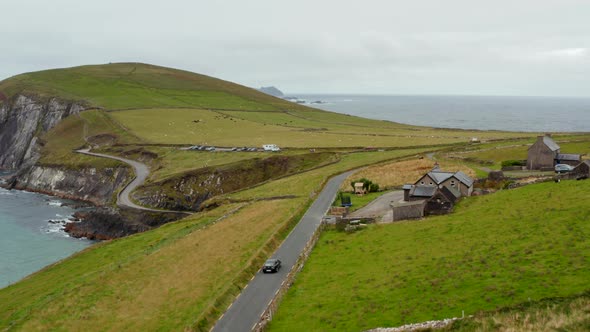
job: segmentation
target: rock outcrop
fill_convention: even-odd
[[[84,237],[93,240],[108,240],[122,237],[156,228],[166,223],[177,220],[187,216],[183,213],[177,213],[161,212],[138,210],[130,208],[99,208],[90,212],[78,212],[75,217],[82,220],[79,222],[73,222],[65,224],[65,231],[73,237],[79,238]]]
[[[113,202],[115,198],[114,193],[123,185],[129,181],[131,176],[128,168],[124,167],[98,169],[96,168],[85,168],[77,170],[50,166],[41,166],[37,165],[32,167],[12,180],[12,187],[16,189],[26,190],[45,193],[65,198],[79,200],[87,201],[97,205],[104,205]]]
[[[40,157],[39,150],[38,137],[55,126],[63,119],[72,114],[76,114],[85,109],[82,105],[76,103],[60,101],[54,98],[46,101],[41,101],[22,95],[18,95],[10,99],[4,99],[0,104],[0,169],[6,169],[15,170],[21,168],[29,167],[35,164]]]
[[[206,200],[215,196],[240,190],[257,185],[269,180],[292,174],[337,161],[337,156],[332,153],[310,153],[291,156],[278,155],[262,159],[253,159],[241,161],[221,167],[209,167],[187,172],[179,176],[143,186],[132,194],[133,198],[143,205],[161,209],[179,211],[199,211]]]

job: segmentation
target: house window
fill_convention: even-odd
[[[433,185],[432,181],[431,183],[430,181],[429,185]]]
[[[451,180],[451,186],[454,187],[455,187],[455,181],[453,180]]]
[[[424,185],[424,181],[419,182],[422,184],[420,185]]]

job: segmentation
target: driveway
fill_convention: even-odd
[[[393,191],[382,195],[377,198],[364,207],[351,213],[348,217],[356,218],[360,218],[364,217],[369,218],[375,218],[377,222],[387,222],[392,221],[392,209],[390,205],[392,201],[398,201],[403,199],[403,191]]]

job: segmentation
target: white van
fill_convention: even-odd
[[[262,146],[265,152],[266,151],[274,151],[272,152],[280,151],[280,149],[277,145],[273,144],[267,144]]]

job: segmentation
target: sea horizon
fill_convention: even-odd
[[[314,108],[373,119],[391,121],[411,125],[450,129],[511,131],[522,132],[590,132],[590,97],[512,96],[444,95],[400,95],[360,94],[294,94],[286,94],[284,98],[299,98],[298,102]]]

